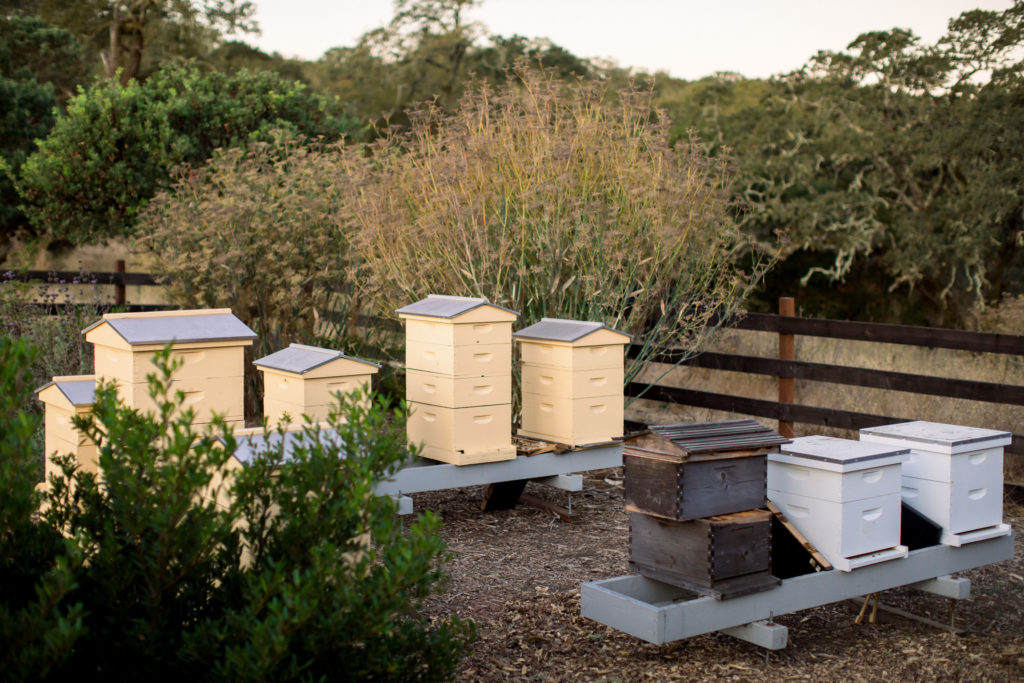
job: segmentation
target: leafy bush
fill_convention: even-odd
[[[404,530],[392,499],[373,496],[374,482],[394,471],[406,458],[404,417],[381,402],[365,409],[350,401],[331,419],[339,438],[326,438],[310,425],[288,447],[280,435],[266,434],[267,448],[257,451],[247,467],[233,466],[237,440],[220,420],[200,433],[193,427],[191,410],[179,411],[182,395],[167,399],[171,369],[167,350],[157,357],[164,377],[150,376],[151,393],[163,403],[158,416],[141,414],[118,403],[113,386],[99,386],[92,418],[75,423],[99,444],[100,477],[78,471],[67,460],[63,476],[51,479],[41,520],[32,519],[32,505],[15,509],[8,547],[18,548],[25,534],[49,535],[52,544],[67,547],[36,562],[16,565],[27,575],[53,584],[40,612],[51,629],[17,642],[27,652],[37,652],[54,680],[80,676],[132,681],[141,677],[254,680],[322,679],[385,680],[436,680],[450,677],[473,629],[456,617],[431,623],[417,613],[420,602],[442,579],[436,564],[444,557],[436,517],[423,515]],[[24,594],[4,597],[0,620],[14,609],[29,609]],[[4,632],[4,650],[14,656],[13,628]],[[23,477],[17,482],[21,498],[31,482]],[[231,497],[217,494],[233,481]],[[43,636],[55,630],[64,640]],[[10,566],[10,551],[1,560]]]
[[[345,152],[335,147],[307,146],[299,136],[278,130],[271,141],[216,152],[206,166],[182,173],[171,190],[158,194],[140,217],[137,245],[153,255],[153,273],[167,285],[167,299],[184,307],[228,307],[260,336],[252,349],[256,358],[285,347],[292,342],[308,343],[321,337],[323,343],[357,354],[365,351],[379,357],[380,336],[356,329],[362,302],[358,285],[361,266],[351,244],[351,218],[346,211],[347,178],[338,157]],[[259,373],[249,372],[247,396],[262,396]],[[247,415],[259,414],[259,407],[247,406]]]
[[[464,98],[459,112],[449,116],[436,109],[421,110],[408,134],[394,134],[377,142],[371,157],[346,156],[355,181],[349,211],[360,227],[361,245],[381,314],[432,292],[486,297],[522,313],[524,321],[535,322],[543,316],[601,321],[636,335],[644,350],[627,368],[627,383],[656,352],[675,345],[697,346],[712,315],[728,311],[742,299],[747,286],[732,260],[739,236],[730,214],[730,172],[723,160],[706,156],[695,142],[669,145],[669,121],[651,105],[651,92],[629,90],[610,97],[599,83],[565,83],[543,72],[520,68],[505,87],[495,92],[484,84]]]
[[[306,90],[301,84],[288,83],[272,72],[202,73],[192,67],[167,67],[141,84],[132,80],[123,86],[112,80],[101,81],[71,100],[66,113],[60,116],[50,134],[22,166],[20,183],[26,202],[25,211],[38,230],[75,243],[100,242],[117,235],[131,235],[138,212],[156,192],[171,185],[171,170],[179,165],[199,166],[218,148],[232,146],[253,139],[267,139],[270,129],[285,128],[310,139],[321,136],[332,141],[356,129],[354,122],[338,112],[334,103]]]

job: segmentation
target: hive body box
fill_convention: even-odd
[[[788,440],[749,418],[711,423],[650,426],[647,431],[626,437],[623,451],[625,472],[624,497],[627,511],[638,512],[666,519],[680,521],[727,514],[764,507],[766,493],[766,454]]]
[[[640,574],[665,583],[713,595],[718,598],[729,598],[769,589],[781,582],[770,574],[771,542],[771,515],[766,510],[750,510],[736,513],[682,522],[675,522],[637,513],[630,513],[630,563]]]
[[[330,408],[338,404],[337,393],[346,394],[359,390],[362,394],[361,403],[368,406],[372,375],[378,372],[380,366],[372,362],[348,356],[339,351],[293,343],[287,348],[254,361],[254,365],[264,374],[264,414],[269,426],[277,425],[286,413],[294,424],[301,424],[304,415],[314,422],[327,420]]]
[[[900,506],[901,463],[909,450],[905,447],[868,443],[822,436],[811,436],[796,439],[780,448],[781,453],[769,454],[767,475],[768,497],[835,568],[847,571],[869,564],[907,556],[907,548],[900,545]]]
[[[55,376],[52,381],[37,389],[37,397],[45,404],[45,452],[44,471],[45,481],[59,472],[52,458],[54,454],[70,454],[74,456],[81,471],[98,473],[97,446],[76,429],[72,421],[75,416],[86,417],[91,411],[95,394],[95,377],[83,376]]]
[[[911,449],[902,472],[902,499],[911,507],[943,528],[942,542],[950,546],[1009,533],[1009,527],[1002,524],[1003,447],[1011,442],[1012,436],[1009,432],[919,421],[863,429],[859,432],[862,441]]]
[[[575,446],[605,442],[621,436],[623,424],[623,347],[631,340],[630,335],[608,328],[601,323],[545,318],[539,322],[516,333],[514,337],[520,345],[522,381],[522,423],[518,435]]]
[[[119,396],[131,407],[144,411],[155,411],[157,407],[148,392],[147,374],[160,374],[153,362],[153,354],[172,343],[171,359],[180,361],[181,365],[172,375],[171,392],[181,391],[186,395],[182,408],[193,408],[197,424],[211,422],[214,413],[223,416],[227,422],[242,425],[244,409],[243,396],[244,352],[257,335],[233,315],[229,309],[204,309],[200,310],[108,314],[84,331],[86,340],[94,345],[95,378],[116,382]]]
[[[464,465],[512,459],[517,455],[511,440],[511,380],[512,324],[519,314],[480,298],[432,295],[397,311],[406,326],[406,391],[410,414],[407,425],[407,437],[412,444],[422,444],[423,457],[458,465]]]

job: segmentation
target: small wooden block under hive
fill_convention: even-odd
[[[771,575],[771,514],[764,510],[751,510],[737,513],[681,522],[660,519],[637,513],[630,513],[630,565],[644,576],[662,582],[724,599],[769,589],[779,584],[780,580]]]

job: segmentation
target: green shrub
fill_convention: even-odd
[[[339,112],[336,104],[270,72],[225,74],[214,72],[205,74],[192,67],[167,67],[140,84],[132,80],[125,86],[111,80],[102,81],[74,97],[49,134],[22,166],[20,181],[27,215],[40,232],[75,243],[101,243],[114,236],[132,234],[138,212],[156,192],[171,185],[171,170],[182,164],[193,167],[201,165],[216,148],[229,147],[254,139],[267,139],[271,129],[286,128],[310,139],[320,136],[333,140],[356,130],[356,123]]]
[[[329,438],[310,425],[288,447],[279,434],[263,434],[268,447],[257,451],[246,468],[230,468],[238,442],[221,420],[199,431],[190,410],[179,411],[183,395],[167,398],[171,368],[167,350],[157,356],[164,377],[150,376],[151,393],[162,401],[160,415],[143,415],[120,404],[111,385],[98,386],[92,418],[75,423],[99,444],[100,477],[78,471],[65,461],[64,475],[51,479],[41,520],[31,519],[32,506],[19,508],[12,548],[29,532],[45,536],[61,548],[57,528],[67,534],[66,546],[45,563],[19,565],[32,576],[52,575],[48,619],[65,639],[23,637],[55,680],[77,677],[123,680],[172,677],[205,680],[432,680],[449,678],[472,633],[472,625],[453,618],[430,623],[418,613],[419,604],[442,578],[437,565],[444,556],[436,517],[425,514],[403,531],[393,500],[372,495],[375,482],[394,471],[409,455],[405,446],[404,416],[380,402],[366,409],[350,401],[331,420],[339,438]],[[212,495],[235,471],[229,503]],[[19,603],[5,595],[0,619]]]

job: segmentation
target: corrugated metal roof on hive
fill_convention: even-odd
[[[535,339],[566,342],[573,342],[600,330],[607,330],[631,339],[632,335],[614,329],[600,322],[571,320],[552,318],[543,318],[540,322],[523,329],[512,336],[518,339]]]
[[[164,314],[148,316],[135,314],[130,317],[113,314],[104,315],[102,319],[84,329],[84,334],[105,323],[130,345],[166,344],[170,342],[185,343],[216,341],[251,340],[257,338],[257,334],[231,313],[230,309],[212,309],[208,312],[192,311],[183,311],[179,314]]]
[[[490,306],[518,316],[517,312],[505,307],[489,302],[486,298],[478,297],[468,297],[430,294],[426,298],[395,310],[400,315],[411,315],[444,318],[452,318],[458,316],[482,306]]]
[[[629,436],[626,440],[649,434],[655,434],[670,442],[684,455],[775,447],[790,442],[790,440],[751,419],[739,419],[715,422],[663,425],[650,425],[646,430]]]
[[[57,387],[73,406],[91,406],[95,401],[95,380],[92,376],[82,379],[71,379],[57,378],[36,389],[36,395],[51,386]]]
[[[254,361],[254,365],[296,374],[303,374],[334,360],[343,359],[379,368],[380,364],[370,361],[350,356],[340,351],[293,343],[286,348]]]

